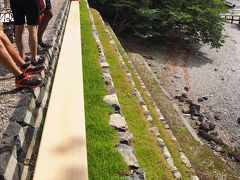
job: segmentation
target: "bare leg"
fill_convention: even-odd
[[[37,61],[37,40],[38,42],[37,37],[37,26],[33,25],[28,25],[29,37],[29,44],[31,59],[35,61]]]
[[[52,9],[48,9],[44,11],[44,15],[40,22],[38,30],[38,41],[42,41],[42,37],[46,29],[49,22],[53,16],[53,14]]]
[[[13,73],[15,77],[23,73],[18,69],[18,68],[11,57],[4,45],[2,41],[0,39],[0,64],[1,64],[5,67],[12,73]]]
[[[21,67],[21,66],[25,64],[25,63],[16,50],[12,44],[9,40],[7,36],[2,32],[0,32],[0,39],[4,45],[11,57],[15,62],[17,65]]]
[[[15,36],[17,48],[22,59],[25,59],[24,44],[24,39],[23,35],[24,25],[16,25],[15,28]]]

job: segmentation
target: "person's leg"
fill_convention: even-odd
[[[2,65],[9,70],[9,72],[13,73],[15,77],[15,83],[17,87],[30,87],[30,88],[42,86],[43,85],[43,81],[36,78],[31,77],[27,74],[29,73],[23,73],[16,65],[5,47],[5,46],[1,39],[0,40],[0,64]]]
[[[10,4],[14,19],[15,29],[15,39],[18,51],[19,51],[20,56],[24,59],[25,59],[24,44],[24,39],[23,35],[25,20],[25,13],[24,4],[19,3],[19,1],[14,0],[10,0]]]
[[[24,25],[15,25],[15,39],[16,45],[20,55],[23,59],[25,59],[25,55],[24,40],[23,32],[24,30]]]
[[[53,16],[53,13],[52,9],[47,9],[44,11],[44,15],[40,22],[38,29],[38,42],[42,42],[42,38],[45,31],[49,22]]]
[[[32,0],[31,3],[26,4],[25,8],[26,10],[26,15],[28,27],[29,35],[29,43],[30,53],[32,61],[37,61],[37,27],[39,24],[39,9],[38,0]]]
[[[16,50],[6,35],[2,32],[0,32],[0,39],[4,45],[10,55],[16,64],[21,67],[21,65],[22,67],[25,63]]]
[[[4,45],[4,44],[0,39],[0,64],[1,64],[5,67],[12,73],[13,73],[15,77],[16,77],[21,74],[23,73],[18,69],[18,68],[9,54],[7,50]]]
[[[35,25],[28,25],[29,37],[29,42],[30,54],[31,58],[33,61],[37,61],[38,60],[37,55],[37,26]]]
[[[12,44],[9,40],[7,36],[2,32],[0,32],[0,39],[4,45],[7,51],[13,60],[20,68],[20,70],[26,74],[35,74],[40,72],[44,70],[45,68],[45,67],[41,65],[36,67],[33,66],[24,62],[22,58],[21,58],[16,50]]]

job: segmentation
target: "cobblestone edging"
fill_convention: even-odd
[[[106,61],[106,56],[105,58],[104,50],[99,38],[98,33],[95,26],[93,17],[90,10],[87,0],[85,0],[89,15],[91,20],[92,28],[92,33],[97,43],[99,52],[99,63],[103,70],[103,76],[108,94],[108,95],[104,97],[104,101],[108,104],[114,109],[115,113],[110,115],[109,124],[118,131],[119,143],[116,148],[120,153],[123,157],[128,166],[131,170],[130,174],[126,177],[128,179],[133,180],[131,179],[145,180],[145,173],[143,170],[137,169],[140,168],[135,155],[135,151],[133,146],[134,144],[134,139],[133,134],[128,131],[128,127],[124,117],[121,112],[120,106],[119,104],[117,95],[115,91],[113,82],[110,73],[109,69],[109,65]]]
[[[44,112],[46,112],[48,102],[50,93],[50,87],[53,79],[59,53],[64,32],[64,28],[66,23],[68,13],[70,5],[70,1],[66,1],[63,5],[60,11],[58,19],[56,23],[57,29],[54,33],[52,43],[53,47],[49,49],[42,55],[46,58],[45,62],[46,70],[40,74],[36,76],[44,80],[45,86],[32,89],[22,89],[23,96],[18,103],[17,108],[11,112],[10,112],[12,119],[3,135],[3,138],[0,139],[0,179],[7,180],[16,180],[20,179],[22,180],[29,179],[31,175],[32,167],[35,163],[31,161],[35,148],[36,138],[38,138],[40,126],[43,122]]]
[[[111,44],[115,47],[115,50],[117,53],[121,62],[122,62],[124,68],[127,74],[128,78],[132,84],[135,90],[134,95],[137,97],[138,101],[141,105],[144,110],[144,114],[146,115],[147,120],[150,124],[153,127],[149,128],[156,138],[158,142],[162,152],[167,162],[171,168],[171,171],[176,179],[181,179],[181,175],[174,164],[173,160],[169,151],[160,134],[158,129],[155,124],[145,103],[132,78],[132,76],[123,60],[123,59],[115,43],[100,14],[99,15],[105,27],[105,30],[111,40]],[[176,138],[173,134],[166,121],[156,104],[153,100],[150,94],[141,78],[137,72],[133,64],[129,58],[119,41],[120,46],[126,57],[130,66],[133,70],[135,75],[140,83],[141,87],[145,92],[150,100],[151,100],[156,112],[159,117],[159,120],[163,122],[161,123],[163,124],[166,131],[169,135],[170,136],[172,141],[176,144],[178,148],[179,156],[183,164],[195,175],[190,178],[193,180],[198,180],[199,178],[197,177],[195,172],[191,165],[191,163],[183,152]],[[118,39],[112,29],[111,30],[112,34],[114,35],[116,39]]]

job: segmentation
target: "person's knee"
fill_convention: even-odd
[[[52,9],[47,9],[49,10],[45,10],[44,15],[45,16],[50,20],[53,16],[53,12]]]
[[[5,37],[6,36],[5,33],[0,31],[0,37],[1,39]]]
[[[4,41],[7,41],[5,40],[9,38],[7,36],[4,32],[0,32],[0,39]]]
[[[35,33],[36,32],[37,34],[37,26],[33,25],[28,25],[28,29],[29,33]]]

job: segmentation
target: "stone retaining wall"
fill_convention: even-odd
[[[87,0],[85,0],[88,10],[91,21],[92,27],[92,33],[95,39],[98,46],[99,54],[99,63],[103,70],[103,74],[102,76],[105,82],[108,94],[104,97],[104,101],[112,107],[115,112],[115,113],[110,115],[109,118],[109,125],[111,126],[118,131],[119,143],[116,147],[116,148],[120,153],[130,169],[131,169],[130,173],[126,178],[130,180],[136,179],[140,180],[144,180],[146,179],[144,170],[139,169],[139,165],[137,161],[134,146],[134,138],[132,133],[128,131],[128,127],[124,117],[122,113],[121,114],[121,110],[117,95],[115,91],[113,82],[110,74],[109,65],[106,61],[106,57],[105,56],[103,47],[98,36],[98,33],[95,26],[93,17],[90,10]]]
[[[37,140],[40,136],[41,125],[43,125],[43,121],[46,110],[49,97],[51,90],[51,86],[54,75],[63,36],[64,32],[64,28],[66,23],[70,2],[66,1],[63,5],[58,15],[58,21],[56,21],[55,26],[57,26],[57,30],[52,35],[53,38],[52,43],[53,47],[49,49],[42,55],[46,58],[45,62],[46,70],[37,76],[44,80],[45,86],[32,89],[21,89],[22,97],[18,103],[13,111],[9,113],[11,117],[11,121],[9,124],[0,141],[0,179],[7,180],[16,180],[20,179],[22,180],[31,178],[31,172],[36,162],[32,161],[34,155],[35,145],[37,142]]]

